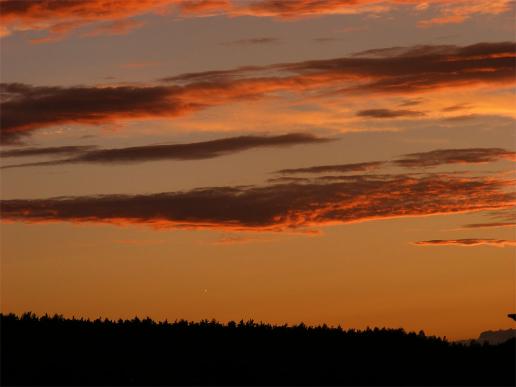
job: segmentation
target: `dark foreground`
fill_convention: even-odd
[[[504,385],[511,386],[515,385],[516,343],[514,339],[496,346],[452,344],[442,339],[393,329],[354,330],[344,331],[339,328],[295,326],[274,326],[249,322],[231,323],[224,325],[214,322],[191,323],[184,321],[172,323],[157,323],[150,320],[111,321],[101,320],[92,321],[64,319],[60,316],[39,318],[26,313],[21,318],[14,315],[0,315],[1,331],[1,385],[354,385]]]

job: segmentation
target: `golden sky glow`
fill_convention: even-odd
[[[516,158],[514,4],[509,1],[315,0],[268,1],[91,0],[66,2],[1,0],[0,4],[1,86],[0,140],[2,205],[1,241],[2,311],[49,313],[91,317],[149,316],[158,319],[252,319],[278,323],[339,324],[350,329],[371,326],[402,327],[456,339],[476,337],[480,331],[512,327],[505,314],[515,312],[516,259],[514,162]]]

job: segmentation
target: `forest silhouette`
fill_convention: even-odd
[[[38,317],[30,312],[19,316],[12,314],[0,314],[1,334],[1,385],[357,385],[515,385],[516,339],[498,345],[453,343],[442,338],[396,329],[379,328],[360,330],[323,326],[310,327],[303,324],[278,326],[250,321],[230,322],[225,325],[214,320],[162,322],[156,322],[148,318],[116,321],[104,319],[89,320],[72,318],[67,319],[59,315]]]

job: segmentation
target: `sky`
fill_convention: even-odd
[[[283,0],[135,0],[31,1],[1,0],[0,5],[1,311],[85,317],[179,319],[248,320],[282,324],[324,324],[359,329],[384,326],[459,339],[477,337],[481,331],[514,328],[507,314],[516,312],[515,69],[515,3],[503,0]]]

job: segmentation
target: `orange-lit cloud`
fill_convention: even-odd
[[[422,3],[418,0],[327,0],[323,1],[317,0],[289,0],[285,1],[271,0],[260,0],[249,3],[236,1],[231,2],[236,6],[229,13],[257,16],[264,16],[288,19],[329,14],[372,13],[386,13],[402,5],[413,6],[416,11],[424,11],[431,7],[435,10],[438,16],[429,20],[421,20],[420,25],[426,27],[434,24],[459,23],[474,15],[483,14],[497,14],[511,11],[511,2],[507,0],[429,0]]]
[[[439,8],[438,16],[423,20],[418,23],[420,27],[429,27],[433,25],[446,24],[454,24],[461,23],[475,15],[490,14],[498,14],[512,11],[513,2],[505,0],[479,0],[475,1],[461,0],[457,1],[440,1],[441,5]]]
[[[2,143],[15,142],[32,131],[43,127],[67,123],[99,124],[126,120],[175,117],[210,107],[244,100],[264,98],[281,92],[298,93],[315,91],[323,95],[328,95],[378,93],[397,95],[420,93],[452,87],[469,88],[480,85],[503,86],[514,84],[515,58],[515,44],[511,42],[483,43],[464,47],[448,46],[418,46],[406,48],[371,50],[351,57],[239,68],[231,70],[184,74],[164,79],[162,84],[102,87],[98,86],[54,87],[34,86],[22,84],[2,84],[0,88],[2,95],[0,126]]]
[[[274,0],[255,0],[251,1],[227,0],[87,0],[76,1],[56,0],[0,0],[0,20],[3,25],[3,36],[22,30],[38,30],[49,31],[49,35],[37,41],[42,42],[56,41],[77,28],[93,25],[92,34],[112,33],[114,29],[120,31],[127,32],[135,28],[109,27],[109,23],[123,23],[124,19],[147,14],[171,14],[181,17],[205,17],[213,15],[267,17],[279,19],[292,19],[337,14],[357,14],[362,13],[381,14],[396,10],[400,7],[410,7],[418,12],[432,10],[434,16],[420,19],[419,25],[423,27],[447,23],[460,23],[475,15],[499,14],[511,11],[511,0],[429,0],[422,4],[417,0],[289,0],[282,1]],[[107,27],[94,25],[103,22],[108,23]],[[66,31],[60,29],[62,25],[67,25]]]
[[[465,149],[452,149],[436,150],[428,152],[416,153],[405,155],[405,157],[394,161],[397,165],[405,167],[431,167],[446,164],[452,164],[459,163],[464,164],[483,163],[496,161],[505,159],[506,160],[516,161],[516,152],[509,151],[499,148],[467,148]]]
[[[160,13],[169,6],[178,2],[171,0],[126,0],[122,2],[117,0],[85,0],[77,1],[55,0],[1,0],[0,5],[0,21],[7,32],[3,35],[22,30],[37,30],[48,31],[48,36],[34,40],[38,43],[59,40],[75,29],[89,25],[93,25],[94,29],[90,32],[93,37],[104,33],[110,34],[127,32],[138,27],[140,22],[124,20],[126,18],[147,13]],[[95,26],[97,22],[106,22],[107,24]]]
[[[84,34],[84,36],[92,37],[96,36],[111,35],[123,35],[142,27],[145,24],[141,21],[138,21],[130,19],[125,19],[123,20],[119,20],[112,22],[107,23],[100,25],[89,31]]]
[[[495,239],[485,238],[467,238],[463,239],[436,240],[421,241],[412,243],[418,246],[458,246],[465,247],[486,246],[503,247],[507,247],[516,246],[516,241],[512,240]]]
[[[402,217],[423,216],[509,208],[516,203],[516,193],[507,190],[516,183],[510,180],[437,174],[430,174],[420,177],[401,175],[349,177],[346,181],[333,183],[314,182],[303,184],[278,184],[262,186],[201,188],[188,191],[145,195],[110,195],[23,200],[1,200],[3,221],[34,223],[47,222],[103,223],[126,225],[133,224],[147,225],[154,228],[181,228],[244,231],[282,231],[292,229]]]

